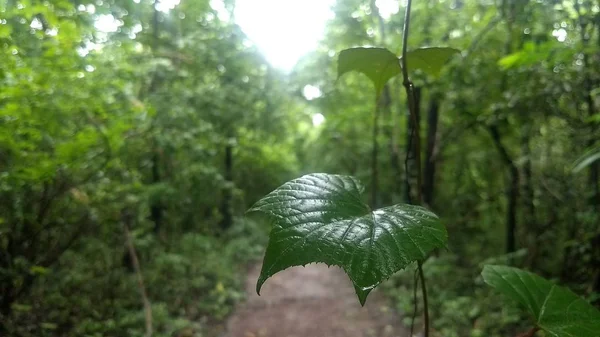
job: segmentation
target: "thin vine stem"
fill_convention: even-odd
[[[424,314],[424,337],[428,337],[429,335],[429,321],[428,302],[428,298],[425,278],[422,265],[424,264],[420,261],[418,263],[418,268],[419,276],[421,280],[421,287],[423,300]]]
[[[403,28],[402,55],[401,61],[403,78],[403,82],[407,95],[409,112],[412,124],[412,133],[414,137],[413,142],[414,146],[415,164],[417,172],[417,184],[416,188],[417,200],[417,204],[422,204],[422,179],[421,156],[421,146],[419,124],[416,108],[416,100],[414,86],[409,76],[407,61],[408,42],[410,25],[410,17],[412,5],[412,0],[408,0],[406,8]],[[418,260],[418,271],[421,282],[422,295],[423,299],[424,321],[424,337],[429,337],[429,318],[428,301],[425,276],[423,270],[423,262]]]
[[[418,270],[415,270],[414,277],[413,288],[413,304],[414,308],[413,309],[413,314],[411,318],[411,322],[410,335],[411,337],[414,336],[414,327],[417,313],[418,309],[418,297],[417,295],[419,275],[418,274]]]
[[[410,22],[410,15],[412,4],[412,0],[408,0],[406,10],[403,32],[403,40],[401,64],[402,64],[403,84],[405,88],[407,95],[410,116],[412,124],[413,130],[415,153],[415,161],[417,173],[417,187],[416,191],[418,204],[422,204],[422,187],[421,152],[420,132],[416,107],[416,100],[414,86],[409,76],[407,62],[407,57],[408,41]]]

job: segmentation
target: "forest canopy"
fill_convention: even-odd
[[[442,47],[452,51],[440,63],[438,75],[417,68],[411,75],[415,95],[416,123],[411,117],[401,75],[374,87],[367,75],[356,72],[338,73],[343,50],[358,47],[381,47],[400,57],[406,1],[334,0],[320,41],[289,70],[275,67],[236,21],[236,1],[182,0],[178,3],[155,0],[0,0],[0,336],[215,336],[224,331],[227,318],[244,299],[247,267],[261,262],[272,223],[244,214],[253,204],[285,182],[309,173],[350,175],[365,183],[364,204],[374,209],[417,200],[442,219],[449,234],[447,249],[438,249],[423,263],[430,294],[432,336],[513,336],[529,327],[526,314],[509,308],[480,277],[483,264],[504,264],[526,269],[565,286],[596,307],[600,306],[600,0],[414,0],[408,48]],[[407,327],[411,325],[414,269],[408,268],[383,283],[381,291]],[[270,22],[279,12],[266,10],[253,20]],[[415,127],[422,146],[414,147]]]

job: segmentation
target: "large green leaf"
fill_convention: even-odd
[[[453,56],[461,53],[457,49],[445,47],[426,47],[407,52],[407,66],[410,71],[421,70],[427,74],[432,76],[437,77],[441,71],[443,67],[449,60]]]
[[[378,96],[379,96],[385,85],[391,78],[401,73],[401,68],[398,57],[390,51],[384,48],[368,48],[360,47],[343,50],[340,54],[338,61],[338,78],[347,73],[352,71],[356,71],[364,74],[373,82]]]
[[[321,262],[342,267],[348,275],[353,283],[360,302],[364,305],[367,296],[371,290],[394,273],[415,261],[425,259],[433,249],[445,246],[448,233],[435,214],[422,207],[409,205],[398,205],[373,211],[359,198],[363,188],[355,178],[347,176],[323,174],[310,174],[286,183],[269,194],[255,204],[248,212],[265,212],[274,221],[265,255],[261,273],[257,283],[257,294],[267,279],[276,273],[289,267]]]
[[[600,147],[587,151],[582,157],[581,157],[576,161],[574,167],[572,171],[575,173],[578,173],[587,167],[591,165],[597,161],[600,161]]]
[[[485,282],[512,299],[517,301],[525,307],[533,317],[537,326],[556,337],[600,337],[600,312],[588,303],[566,288],[560,287],[545,279],[532,273],[515,268],[506,266],[486,265],[482,273]]]

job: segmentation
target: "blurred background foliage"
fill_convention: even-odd
[[[158,0],[0,0],[0,336],[143,336],[145,319],[136,274],[141,274],[150,301],[155,336],[167,336],[184,331],[202,335],[216,332],[243,294],[245,267],[261,255],[269,225],[243,219],[245,208],[283,182],[307,172],[351,174],[366,182],[375,207],[406,201],[413,193],[403,182],[414,179],[414,168],[404,169],[405,154],[410,153],[406,103],[399,78],[390,83],[377,103],[367,77],[352,73],[337,80],[336,60],[339,50],[355,46],[383,46],[399,53],[402,16],[379,12],[377,1],[337,0],[320,46],[302,59],[289,74],[270,66],[237,25],[214,9],[214,0],[184,0],[168,12],[157,10]],[[426,262],[436,336],[505,336],[520,330],[524,318],[501,303],[478,278],[483,262],[508,263],[528,268],[566,285],[596,304],[600,303],[600,155],[600,3],[596,0],[428,0],[415,2],[410,47],[448,46],[462,50],[437,79],[414,73],[419,96],[425,172],[424,191],[428,206],[442,217],[450,232],[450,247]],[[413,276],[411,270],[388,281],[383,287],[399,311],[411,313]],[[128,245],[128,234],[141,267],[136,270]],[[100,21],[109,20],[113,29],[101,29]],[[234,1],[227,1],[224,7],[233,12]]]

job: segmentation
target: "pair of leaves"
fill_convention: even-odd
[[[504,266],[489,265],[484,267],[482,275],[486,283],[510,298],[518,302],[525,307],[539,328],[544,330],[552,336],[559,337],[600,337],[600,312],[591,305],[566,288],[560,287],[545,279],[532,273],[515,268]]]
[[[357,71],[364,74],[373,82],[378,96],[379,96],[385,85],[390,79],[400,74],[402,71],[400,60],[397,56],[387,49],[383,48],[350,48],[342,51],[339,56],[338,63],[338,78],[347,73],[353,71]],[[432,47],[430,48],[420,48],[407,53],[407,66],[410,71],[420,70],[431,76],[437,77],[445,64],[451,57],[460,52],[453,48]]]
[[[373,211],[360,198],[363,187],[354,177],[324,174],[310,174],[286,183],[257,202],[248,212],[264,212],[275,222],[271,231],[260,276],[257,283],[257,294],[267,279],[276,273],[289,267],[318,262],[339,266],[345,270],[353,284],[360,303],[364,305],[368,295],[373,288],[399,270],[406,268],[412,262],[425,259],[433,249],[444,247],[447,240],[447,232],[435,214],[422,207],[409,205],[397,205]]]

